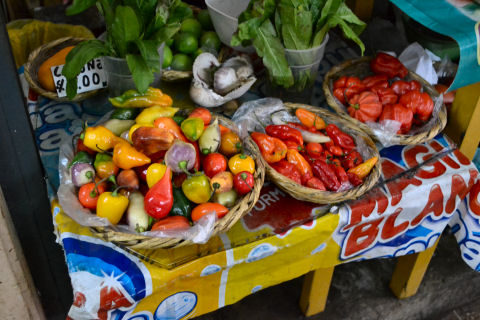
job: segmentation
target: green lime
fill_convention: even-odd
[[[208,10],[203,9],[205,10],[202,10],[198,13],[197,18],[201,25],[204,30],[213,30],[213,26]]]
[[[199,55],[205,51],[201,48],[198,48],[195,52],[194,54],[193,52],[193,59],[196,59],[198,56]]]
[[[202,27],[199,21],[193,18],[189,18],[182,21],[180,29],[180,32],[188,32],[193,34],[198,39],[202,32]]]
[[[169,67],[172,61],[173,55],[171,50],[170,47],[165,45],[163,51],[163,61],[162,68],[166,68]]]
[[[221,43],[219,38],[215,32],[213,31],[207,31],[206,33],[205,31],[201,37],[200,44],[201,42],[201,47],[213,48],[217,51],[220,49]]]
[[[171,38],[165,41],[165,45],[170,47],[171,46],[173,45],[174,40],[175,39]]]
[[[191,71],[193,62],[192,58],[185,54],[179,53],[174,55],[171,63],[171,67],[173,70],[184,71]]]
[[[176,50],[179,52],[183,53],[188,54],[192,53],[196,51],[198,47],[198,42],[197,38],[192,34],[190,33],[181,33],[176,36],[174,41]]]

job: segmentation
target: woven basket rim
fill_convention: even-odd
[[[339,192],[321,191],[303,186],[296,183],[292,180],[279,173],[261,158],[264,163],[268,178],[276,184],[280,188],[296,199],[321,204],[329,204],[343,202],[349,200],[356,199],[363,195],[375,185],[380,177],[380,157],[379,152],[375,144],[369,136],[358,127],[341,116],[320,108],[304,104],[296,103],[289,103],[287,102],[283,104],[290,112],[298,108],[303,108],[319,115],[324,119],[326,123],[335,122],[341,124],[341,129],[351,132],[355,132],[358,136],[362,138],[370,150],[372,157],[377,156],[379,160],[374,167],[371,172],[362,185],[356,187],[345,191]]]
[[[338,78],[340,74],[346,70],[351,70],[357,66],[363,64],[369,64],[373,57],[374,56],[366,56],[364,57],[347,60],[340,64],[330,69],[325,76],[322,86],[326,100],[328,105],[347,120],[359,127],[369,135],[374,141],[379,142],[380,140],[369,126],[350,116],[346,111],[344,106],[333,96],[333,92],[330,85],[334,79]],[[436,118],[434,120],[434,125],[428,130],[420,132],[414,135],[402,134],[395,134],[392,140],[395,144],[404,145],[409,145],[422,143],[431,140],[445,128],[447,121],[447,113],[445,104],[443,102],[442,104]],[[429,93],[433,97],[437,97],[440,95],[431,84],[414,72],[409,71],[408,76],[411,78],[420,82],[425,92]]]
[[[219,233],[227,231],[245,215],[251,210],[257,201],[264,182],[265,174],[265,169],[264,165],[259,159],[261,158],[259,149],[249,136],[243,142],[245,148],[255,161],[256,169],[254,176],[255,181],[253,191],[243,196],[229,211],[225,216],[215,222],[214,230],[211,236],[212,238]],[[178,238],[162,238],[119,232],[107,227],[90,227],[91,231],[98,237],[121,246],[127,246],[133,249],[153,249],[178,247],[193,244],[192,240],[186,240]],[[231,120],[219,115],[214,115],[214,118],[218,118],[221,123],[231,129],[235,129],[235,125]]]
[[[50,57],[43,57],[42,53],[52,50],[57,47],[60,48],[57,51],[69,45],[75,45],[81,42],[91,40],[86,38],[63,37],[50,42],[49,42],[38,47],[30,53],[29,57],[24,67],[24,74],[30,88],[40,95],[44,96],[52,100],[59,101],[69,101],[76,102],[81,101],[96,94],[105,89],[99,89],[77,94],[72,100],[67,97],[58,97],[58,93],[45,90],[38,81],[37,75],[38,69],[43,62]]]

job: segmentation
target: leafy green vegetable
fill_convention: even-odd
[[[180,28],[180,21],[192,14],[191,8],[180,0],[74,0],[72,5],[66,11],[68,15],[77,14],[95,5],[104,17],[107,31],[106,41],[90,40],[81,43],[69,53],[66,59],[66,64],[62,72],[67,80],[67,96],[72,99],[77,93],[77,77],[84,65],[94,58],[105,56],[111,56],[119,58],[125,58],[139,92],[145,92],[154,79],[153,73],[161,70],[160,59],[158,49],[161,44],[174,36]]]
[[[307,69],[292,74],[285,53],[285,49],[294,50],[304,50],[316,47],[322,44],[329,30],[338,26],[342,31],[345,38],[353,40],[360,47],[363,55],[364,47],[358,35],[362,32],[366,25],[356,17],[354,13],[345,5],[344,0],[251,0],[247,8],[239,17],[239,24],[237,32],[232,36],[231,45],[236,46],[253,43],[258,55],[262,58],[271,78],[275,84],[288,88],[294,86],[295,90],[301,91],[314,82],[314,76],[308,67],[316,62],[307,54],[299,54],[295,61],[290,61],[291,65],[300,66],[305,65]]]

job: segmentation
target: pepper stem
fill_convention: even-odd
[[[248,176],[246,176],[248,175],[244,172],[240,174],[240,177],[245,183],[249,188],[251,192],[253,190],[252,188],[246,180]]]
[[[178,165],[179,169],[180,169],[186,174],[190,177],[192,175],[187,169],[188,164],[188,160],[183,160],[179,162],[178,161]]]
[[[100,150],[101,152],[111,156],[113,156],[113,152],[111,152],[107,150],[105,150],[99,147],[97,143],[96,145],[96,148]]]
[[[222,186],[217,182],[213,183],[212,186],[213,190],[211,195],[209,201],[212,199],[215,194],[216,190],[217,190]]]

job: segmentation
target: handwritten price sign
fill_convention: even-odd
[[[102,65],[100,57],[87,63],[82,69],[77,79],[77,93],[81,93],[99,89],[107,87],[107,78]],[[59,97],[66,97],[66,78],[62,74],[62,72],[64,65],[60,65],[51,67],[51,70],[56,88],[57,93]]]

